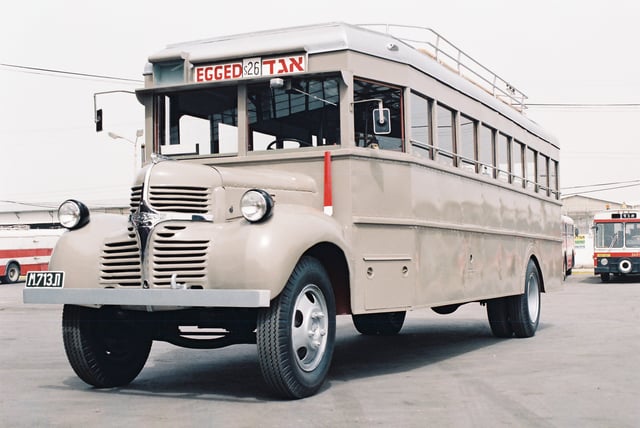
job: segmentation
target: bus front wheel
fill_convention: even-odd
[[[11,284],[16,283],[19,279],[21,271],[20,270],[20,266],[16,263],[12,263],[7,266],[5,276],[0,278],[1,282],[3,282],[7,284]]]
[[[606,283],[610,281],[610,273],[606,272],[608,273],[602,273],[600,274],[601,280],[601,282]]]
[[[281,294],[272,301],[270,307],[260,310],[258,316],[257,335],[257,343],[259,362],[264,379],[274,392],[286,398],[303,398],[315,394],[324,382],[330,367],[334,347],[336,324],[335,300],[329,277],[321,263],[316,258],[304,257],[298,262]]]
[[[63,341],[67,357],[75,373],[85,382],[98,388],[107,388],[127,385],[140,373],[149,355],[152,343],[151,336],[137,323],[118,317],[115,311],[103,309],[96,309],[72,305],[64,305],[63,312]]]

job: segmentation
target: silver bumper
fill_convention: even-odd
[[[75,289],[53,288],[24,288],[23,293],[23,302],[31,304],[66,304],[89,305],[149,306],[158,307],[240,307],[245,308],[268,307],[270,303],[270,290],[184,290],[164,289],[160,290],[146,289]]]

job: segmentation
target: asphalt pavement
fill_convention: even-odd
[[[497,339],[491,335],[484,308],[477,304],[465,305],[452,315],[437,315],[428,309],[410,312],[400,334],[392,337],[367,337],[357,334],[349,317],[339,317],[336,350],[328,381],[318,395],[297,402],[274,399],[262,380],[254,345],[239,345],[219,350],[190,350],[155,341],[150,358],[139,377],[127,387],[97,390],[77,379],[65,357],[61,335],[61,305],[24,305],[21,296],[23,284],[0,285],[0,425],[4,427],[106,427],[121,426],[301,427],[640,427],[640,278],[602,283],[587,270],[575,272],[559,291],[542,296],[541,324],[533,339]]]

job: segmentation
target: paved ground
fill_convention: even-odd
[[[543,296],[541,324],[535,338],[502,340],[491,337],[484,309],[477,304],[467,305],[451,315],[441,316],[425,310],[410,313],[400,336],[376,338],[358,336],[348,317],[339,317],[336,354],[327,386],[316,396],[300,401],[272,400],[261,379],[254,346],[242,345],[220,350],[189,350],[155,342],[147,366],[129,387],[104,390],[91,389],[73,374],[62,348],[59,306],[21,304],[22,284],[0,285],[0,425],[6,427],[59,426],[69,427],[90,426],[341,427],[345,426],[416,427],[434,426],[477,427],[640,427],[640,280],[601,284],[598,278],[582,272],[569,278],[562,291]]]

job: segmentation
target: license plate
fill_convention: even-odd
[[[64,285],[64,271],[32,271],[27,273],[26,280],[26,287],[33,288],[62,288]]]

